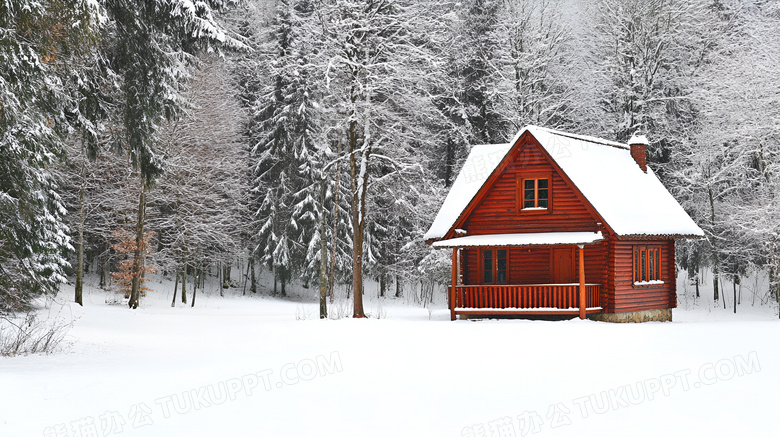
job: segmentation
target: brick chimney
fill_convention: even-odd
[[[647,158],[646,149],[648,144],[648,140],[644,135],[640,135],[637,133],[632,136],[628,143],[630,148],[630,153],[632,157],[636,162],[642,170],[643,172],[647,173]]]

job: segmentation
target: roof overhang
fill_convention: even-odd
[[[567,245],[584,245],[593,244],[605,240],[601,232],[553,232],[551,233],[526,233],[504,234],[476,235],[454,238],[445,240],[437,241],[431,245],[435,248],[489,247],[504,247],[544,246]]]

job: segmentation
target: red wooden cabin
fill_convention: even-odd
[[[611,321],[671,320],[671,308],[676,307],[675,238],[703,238],[703,233],[665,188],[646,164],[645,137],[636,137],[626,144],[530,126],[523,129],[510,144],[474,146],[425,238],[435,248],[452,250],[452,283],[448,294],[452,320],[458,315],[569,314]]]

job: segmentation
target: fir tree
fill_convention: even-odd
[[[97,12],[86,1],[74,0],[29,1],[19,0],[0,2],[0,115],[0,311],[23,308],[31,298],[42,293],[53,292],[64,280],[64,270],[69,265],[63,256],[65,251],[72,249],[62,217],[65,211],[58,192],[58,184],[48,169],[62,153],[64,136],[73,125],[65,114],[77,104],[68,94],[65,82],[74,69],[67,62],[73,54],[92,43],[91,36],[95,29]]]
[[[253,190],[260,200],[256,215],[260,227],[255,236],[257,256],[272,268],[276,279],[280,281],[285,296],[286,286],[294,273],[300,274],[307,282],[316,275],[319,247],[315,244],[320,238],[317,228],[319,208],[317,203],[320,179],[316,170],[320,154],[317,145],[320,119],[316,101],[316,91],[312,79],[313,67],[310,61],[314,25],[313,6],[309,1],[282,1],[278,3],[269,40],[264,49],[275,56],[268,69],[269,81],[254,105],[257,141],[252,153],[257,157]]]
[[[108,56],[111,69],[119,78],[121,90],[121,116],[123,130],[118,143],[129,152],[133,166],[139,170],[140,178],[136,227],[137,247],[142,247],[146,214],[146,192],[163,170],[163,160],[155,151],[158,128],[163,119],[175,118],[179,111],[179,83],[187,61],[194,60],[188,55],[197,51],[221,47],[238,48],[244,45],[228,35],[215,20],[212,10],[222,8],[233,1],[227,0],[212,0],[195,4],[185,0],[166,1],[160,0],[148,0],[140,2],[125,0],[106,0],[105,6],[110,22],[115,44]],[[136,273],[129,304],[130,308],[137,308],[139,299],[139,282],[143,267],[142,252],[136,251]]]

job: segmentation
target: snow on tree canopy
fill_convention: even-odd
[[[472,201],[482,186],[505,158],[524,133],[528,132],[536,139],[617,235],[622,236],[660,236],[703,237],[704,233],[693,221],[658,179],[650,168],[645,174],[631,156],[628,145],[596,138],[571,134],[535,126],[528,126],[520,131],[510,144],[475,146],[455,181],[438,214],[425,236],[426,240],[443,238],[457,221]]]

